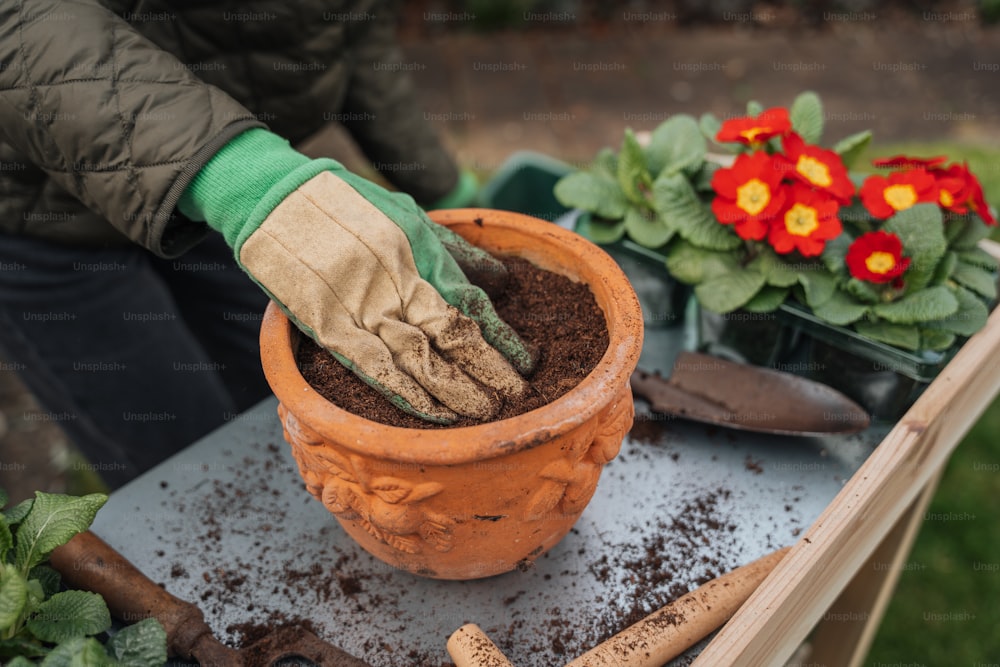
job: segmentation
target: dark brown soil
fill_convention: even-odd
[[[522,414],[551,402],[579,384],[599,362],[608,346],[608,335],[604,315],[587,286],[539,268],[522,259],[505,258],[510,277],[505,291],[491,299],[498,313],[538,354],[538,365],[529,380],[530,390],[521,401],[506,401],[496,419],[503,419]],[[305,380],[324,397],[344,409],[377,422],[409,428],[442,428],[398,409],[347,369],[309,338],[302,336],[297,355],[297,363]],[[444,427],[470,426],[479,422],[469,418],[460,418],[456,423]]]

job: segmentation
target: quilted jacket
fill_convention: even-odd
[[[5,0],[0,3],[0,232],[96,246],[133,241],[166,258],[179,255],[206,234],[206,226],[188,221],[175,211],[176,202],[194,175],[228,139],[249,128],[264,126],[296,143],[332,120],[344,123],[369,159],[390,181],[422,202],[445,195],[458,173],[415,104],[412,82],[405,76],[407,64],[394,42],[393,10],[383,1],[265,0],[239,4],[214,0]]]

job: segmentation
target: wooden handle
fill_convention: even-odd
[[[167,634],[168,649],[172,654],[188,659],[194,658],[191,652],[197,641],[211,638],[211,630],[205,622],[202,612],[194,605],[170,594],[143,574],[123,556],[92,532],[86,531],[76,535],[67,543],[57,548],[51,553],[50,562],[70,588],[90,591],[101,595],[116,618],[128,624],[153,616],[162,624]]]
[[[499,649],[485,634],[477,624],[469,623],[456,630],[449,638],[447,644],[447,649],[457,667],[513,667],[512,663],[507,659]]]
[[[567,664],[566,667],[658,667],[676,657],[725,623],[751,595],[790,548],[784,548],[712,580],[655,612]]]

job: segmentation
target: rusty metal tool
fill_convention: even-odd
[[[734,362],[710,355],[683,351],[676,358],[669,378],[637,369],[631,377],[630,383],[634,394],[648,401],[653,411],[698,421],[743,430],[786,435],[814,435],[847,434],[864,430],[870,423],[870,415],[858,404],[827,385],[783,371]]]
[[[787,546],[712,580],[663,607],[568,663],[565,667],[659,667],[682,653],[725,623],[752,594],[791,548]],[[476,624],[469,623],[456,630],[448,640],[447,648],[457,667],[514,667],[510,661]]]
[[[301,627],[282,628],[244,648],[236,649],[226,646],[214,637],[199,607],[170,594],[147,577],[122,555],[92,532],[86,530],[52,552],[50,562],[69,587],[98,593],[104,598],[112,614],[126,623],[154,616],[163,626],[167,633],[168,654],[187,660],[193,660],[203,665],[224,666],[266,666],[288,658],[301,658],[321,667],[371,667],[367,663],[320,639],[316,635]]]

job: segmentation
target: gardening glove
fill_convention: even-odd
[[[429,219],[407,195],[390,192],[346,170],[330,159],[311,160],[292,149],[285,140],[263,129],[251,129],[233,139],[202,168],[177,203],[180,211],[192,219],[201,220],[222,233],[242,267],[306,334],[401,409],[433,422],[451,423],[460,415],[486,420],[495,415],[504,399],[521,396],[528,386],[519,374],[532,371],[533,357],[515,332],[499,318],[484,291],[469,282],[452,253],[472,271],[502,277],[506,271],[500,262]]]

